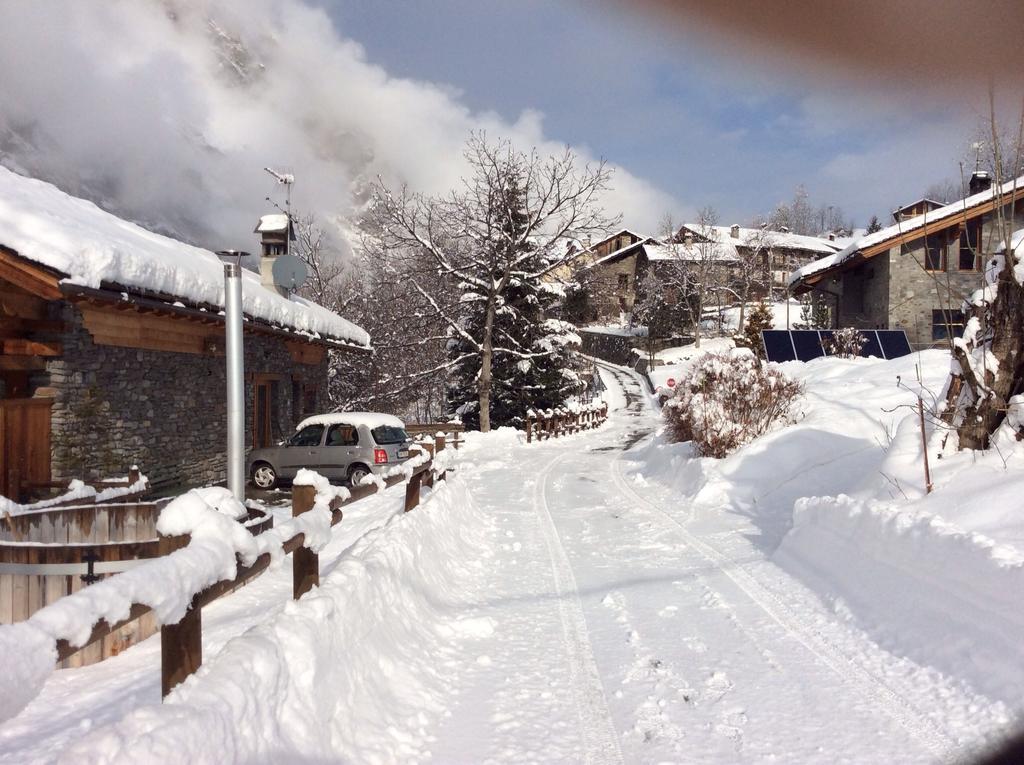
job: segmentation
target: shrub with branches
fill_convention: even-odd
[[[774,367],[760,364],[753,354],[707,354],[694,364],[688,378],[677,385],[663,409],[672,439],[678,442],[692,441],[700,456],[722,458],[777,426],[795,421],[794,402],[803,392],[803,386]]]
[[[832,335],[822,340],[823,349],[830,355],[845,358],[853,358],[858,357],[866,342],[866,338],[859,330],[852,328],[842,328],[834,331]]]

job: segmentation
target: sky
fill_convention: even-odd
[[[628,227],[654,233],[666,213],[681,222],[706,205],[717,209],[721,223],[747,223],[789,197],[803,183],[815,203],[839,205],[858,225],[919,196],[932,182],[960,176],[958,165],[985,104],[967,87],[953,98],[901,87],[900,77],[844,78],[814,64],[800,67],[701,24],[672,23],[618,2],[453,0],[114,0],[102,3],[0,0],[0,163],[41,178],[154,229],[215,249],[253,249],[255,217],[271,209],[265,198],[283,199],[264,166],[295,173],[294,203],[344,238],[373,178],[435,194],[457,186],[466,171],[461,149],[471,129],[549,154],[569,144],[583,162],[605,158],[615,169],[611,190],[601,202]]]

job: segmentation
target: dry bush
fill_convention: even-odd
[[[688,378],[677,385],[672,398],[667,401],[663,409],[672,439],[678,442],[692,441],[701,456],[722,458],[778,425],[794,422],[794,401],[804,390],[800,383],[787,377],[775,367],[761,365],[756,357],[750,354],[738,355],[708,354],[695,363]]]

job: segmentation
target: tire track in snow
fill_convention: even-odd
[[[622,765],[623,759],[618,735],[613,725],[604,689],[589,640],[587,624],[578,592],[578,588],[569,560],[552,519],[546,497],[547,478],[567,454],[553,459],[537,476],[534,491],[533,503],[550,559],[563,633],[563,640],[570,664],[570,672],[584,749],[584,761],[595,765],[614,764]]]
[[[942,758],[959,746],[956,738],[927,718],[906,699],[818,631],[801,623],[798,617],[774,593],[763,586],[747,572],[734,566],[732,560],[715,547],[703,541],[657,503],[636,491],[625,478],[622,458],[614,459],[612,478],[622,493],[645,505],[667,521],[681,533],[686,543],[733,583],[746,597],[763,611],[787,633],[842,679],[863,694],[874,699],[883,711],[930,751]],[[616,369],[608,369],[625,389],[624,374]]]

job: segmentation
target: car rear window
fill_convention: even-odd
[[[406,432],[403,428],[391,426],[380,426],[370,430],[375,442],[380,445],[401,443],[409,440]]]

